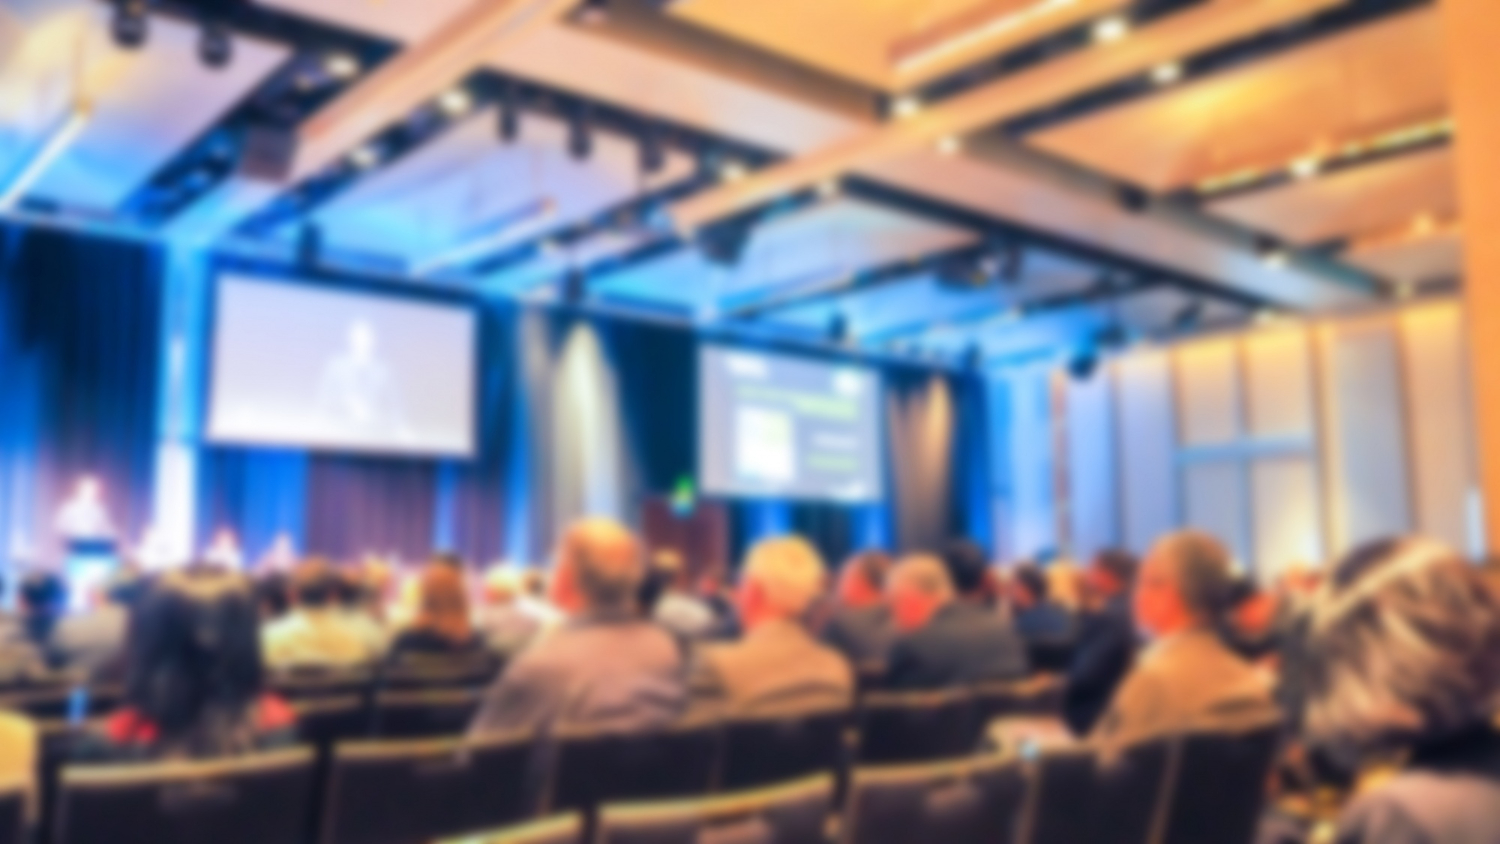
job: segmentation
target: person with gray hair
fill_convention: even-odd
[[[1242,659],[1222,641],[1218,632],[1230,608],[1236,579],[1229,552],[1217,539],[1198,531],[1184,531],[1163,536],[1153,547],[1140,571],[1134,595],[1134,613],[1138,626],[1153,640],[1150,648],[1139,657],[1089,738],[1108,757],[1133,744],[1175,732],[1197,729],[1235,730],[1274,723],[1279,717],[1272,696],[1272,679]]]
[[[530,644],[489,689],[469,732],[474,736],[514,730],[548,731],[555,726],[586,727],[619,732],[643,731],[665,726],[679,717],[686,706],[686,671],[682,648],[666,630],[640,617],[635,600],[645,569],[640,541],[626,528],[609,520],[590,518],[569,528],[558,545],[551,598],[570,618],[562,627]]]
[[[1391,539],[1364,545],[1343,559],[1314,603],[1308,641],[1306,739],[1328,757],[1353,766],[1397,762],[1401,772],[1358,797],[1342,814],[1337,840],[1341,844],[1477,844],[1500,841],[1500,738],[1493,722],[1500,702],[1500,601],[1476,569],[1443,544],[1421,539]]]
[[[816,641],[807,628],[808,614],[825,592],[826,567],[819,553],[803,538],[792,536],[762,541],[752,548],[747,558],[736,599],[747,633],[740,642],[706,646],[700,653],[692,685],[696,708],[722,716],[757,716],[851,707],[855,680],[850,665],[840,654]]]

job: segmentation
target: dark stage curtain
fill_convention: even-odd
[[[491,304],[482,312],[480,324],[476,402],[477,424],[476,432],[477,448],[474,461],[452,462],[442,476],[445,506],[439,506],[438,544],[478,564],[487,564],[506,555],[506,515],[508,498],[516,491],[509,489],[511,447],[518,419],[514,413],[518,373],[514,358],[516,308],[508,304]]]
[[[987,493],[988,473],[983,384],[977,376],[944,374],[930,371],[893,368],[886,372],[888,459],[888,494],[895,530],[895,545],[899,551],[931,550],[952,536],[966,536],[988,546],[990,539]]]
[[[17,558],[53,559],[61,548],[52,528],[55,513],[79,477],[90,474],[101,479],[117,530],[134,541],[150,521],[155,454],[161,294],[161,259],[156,249],[136,243],[78,236],[34,228],[0,227],[0,434],[0,528],[0,554]]]

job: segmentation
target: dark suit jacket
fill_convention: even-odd
[[[1102,611],[1085,616],[1082,622],[1072,663],[1069,668],[1064,704],[1064,719],[1077,735],[1087,735],[1107,708],[1116,690],[1132,666],[1136,647],[1136,637],[1127,595],[1122,594],[1112,599]]]
[[[885,665],[896,634],[888,608],[882,604],[868,607],[839,609],[827,622],[820,636],[826,644],[842,653],[856,668],[874,664]]]
[[[891,649],[886,685],[892,689],[939,689],[985,681],[1021,679],[1027,675],[1028,668],[1024,644],[1007,620],[989,609],[967,603],[953,603],[939,610],[924,628],[898,637]]]

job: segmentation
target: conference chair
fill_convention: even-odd
[[[59,720],[70,720],[82,715],[86,708],[86,697],[75,678],[62,675],[47,675],[24,683],[7,686],[0,694],[0,709],[20,712],[34,719]]]
[[[1100,760],[1096,764],[1088,842],[1095,844],[1150,844],[1155,838],[1166,788],[1169,761],[1177,741],[1170,737],[1147,741],[1128,747],[1117,758]]]
[[[978,727],[981,732],[993,720],[1006,717],[1057,715],[1061,706],[1051,706],[1049,696],[1055,681],[1047,677],[1039,676],[1017,681],[997,681],[980,684],[974,687],[975,704]]]
[[[530,734],[498,735],[476,740],[375,741],[339,744],[334,751],[327,780],[320,844],[422,844],[431,840],[497,828],[534,817],[534,802],[526,783],[536,743]]]
[[[270,690],[290,702],[312,698],[336,698],[354,695],[364,697],[369,695],[375,675],[369,667],[359,666],[346,668],[324,667],[307,667],[284,669],[273,672],[268,676],[267,685]]]
[[[401,657],[384,666],[378,679],[378,689],[383,690],[417,690],[488,687],[503,666],[495,655],[484,653],[475,655],[453,656],[410,654]]]
[[[462,735],[467,730],[481,702],[485,690],[477,688],[450,688],[419,690],[383,690],[375,696],[372,712],[371,735],[380,738],[419,738]]]
[[[576,813],[548,818],[506,828],[439,841],[437,844],[584,844],[582,820]]]
[[[1028,661],[1032,671],[1061,674],[1066,673],[1070,665],[1076,646],[1076,639],[1072,636],[1032,640],[1027,643]]]
[[[826,774],[763,789],[689,800],[648,803],[606,804],[600,811],[595,844],[815,844],[828,841],[828,828],[833,806],[833,778]]]
[[[289,704],[297,716],[297,733],[301,741],[325,751],[331,748],[335,742],[362,737],[368,734],[370,722],[369,712],[364,699],[359,694],[339,697],[297,699]]]
[[[1170,761],[1162,844],[1248,844],[1254,839],[1257,821],[1265,800],[1267,779],[1279,746],[1281,726],[1278,721],[1239,731],[1198,731],[1186,733],[1178,739]]]
[[[707,721],[694,721],[645,734],[624,734],[605,731],[563,728],[554,735],[545,808],[549,811],[592,811],[604,802],[689,797],[710,793],[719,756],[719,724]]]
[[[1025,763],[1027,783],[1025,805],[1016,835],[1016,844],[1081,844],[1089,840],[1095,784],[1096,754],[1086,746],[1046,751]]]
[[[866,661],[855,666],[856,689],[857,698],[879,690],[883,685],[887,672],[887,664],[883,661]]]
[[[834,773],[842,767],[845,757],[845,732],[851,723],[852,713],[846,709],[841,708],[768,717],[729,720],[724,726],[722,758],[718,786],[721,790],[738,790],[784,782],[822,772]]]
[[[979,724],[974,695],[966,688],[940,691],[874,693],[865,698],[859,714],[860,740],[857,758],[859,764],[884,763],[907,763],[952,758],[972,753],[978,744]]]
[[[196,762],[172,762],[132,765],[70,766],[62,771],[53,844],[261,844],[297,841],[303,829],[313,785],[313,756],[309,749],[295,749],[251,756]]]
[[[18,784],[0,789],[0,844],[22,844],[26,839],[26,821],[28,794],[23,786]]]
[[[919,765],[858,768],[853,772],[839,840],[845,844],[1018,844],[1014,831],[1025,793],[1025,776],[1020,762],[993,755]]]

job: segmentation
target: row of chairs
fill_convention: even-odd
[[[1275,725],[1236,733],[1197,731],[1142,744],[1108,765],[1081,749],[1047,752],[1030,759],[984,755],[921,765],[857,767],[850,780],[847,799],[840,802],[834,776],[824,773],[772,786],[711,795],[651,793],[643,785],[606,795],[597,814],[555,795],[551,807],[535,803],[521,784],[535,762],[530,741],[359,743],[337,747],[329,779],[322,785],[323,809],[317,844],[417,844],[467,836],[473,842],[603,842],[607,844],[926,844],[1250,844],[1263,800],[1264,782],[1278,743]],[[154,844],[278,844],[300,840],[317,785],[312,750],[299,749],[228,761],[69,769],[64,772],[53,844],[115,844],[138,841]],[[661,789],[670,785],[652,769],[641,769]],[[534,826],[536,817],[565,818]],[[498,828],[509,831],[480,835],[474,831]],[[9,805],[0,798],[0,820]]]

